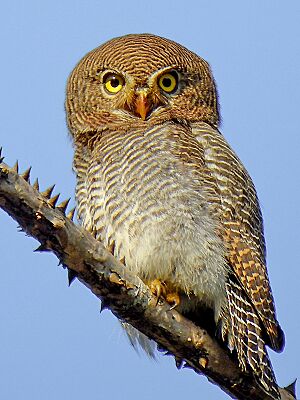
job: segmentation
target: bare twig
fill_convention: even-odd
[[[67,202],[63,202],[55,207],[57,200],[56,196],[51,198],[52,188],[42,193],[38,192],[38,182],[31,186],[29,182],[30,171],[26,171],[22,176],[18,174],[18,165],[10,169],[6,164],[0,163],[0,207],[16,220],[22,229],[41,243],[37,250],[42,251],[52,251],[58,258],[63,266],[67,266],[73,274],[98,297],[102,300],[102,306],[109,308],[117,317],[129,323],[158,343],[161,348],[174,355],[177,363],[191,368],[198,373],[205,374],[209,379],[234,398],[243,399],[268,399],[268,397],[258,385],[253,377],[242,372],[237,363],[206,331],[196,326],[162,301],[157,305],[148,287],[137,277],[129,273],[122,264],[107,251],[102,244],[94,239],[92,235],[72,222],[73,211],[65,215]],[[282,399],[287,400],[295,398],[287,389],[280,389]]]

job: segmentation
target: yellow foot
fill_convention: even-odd
[[[151,291],[156,297],[156,305],[158,304],[159,300],[161,297],[165,297],[166,293],[166,286],[164,282],[159,280],[160,279],[156,279],[152,281],[151,281],[149,286]]]
[[[180,304],[180,297],[178,293],[176,292],[169,292],[168,294],[167,286],[165,282],[158,280],[160,279],[156,279],[152,281],[151,281],[149,285],[151,291],[157,298],[155,306],[156,305],[157,305],[159,301],[160,298],[164,298],[170,305],[172,305],[171,309],[175,308],[176,307]]]
[[[178,293],[176,292],[172,293],[168,293],[166,297],[166,301],[171,305],[172,305],[171,309],[173,309],[177,307],[180,303],[180,297]]]

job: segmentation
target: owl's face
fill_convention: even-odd
[[[169,121],[178,121],[182,122],[203,121],[216,126],[219,120],[217,96],[215,85],[208,64],[202,59],[179,44],[157,36],[146,34],[129,35],[111,40],[87,54],[74,69],[68,81],[66,106],[69,126],[73,135],[92,130],[102,131],[111,127],[128,127],[142,124],[152,125]]]

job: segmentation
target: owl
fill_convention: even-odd
[[[266,255],[262,217],[254,185],[244,166],[218,129],[220,118],[216,86],[208,63],[184,47],[170,40],[149,34],[132,34],[110,40],[86,55],[78,64],[70,75],[67,86],[66,109],[68,126],[74,142],[74,168],[77,178],[76,194],[79,222],[107,247],[118,259],[122,260],[126,268],[148,285],[157,299],[163,298],[180,312],[202,326],[211,320],[213,333],[236,357],[242,370],[253,374],[261,387],[274,399],[280,398],[273,370],[265,346],[281,352],[284,345],[284,335],[276,319],[274,303],[266,268]],[[133,328],[128,330],[132,342],[140,341],[143,347],[148,348],[147,340]]]

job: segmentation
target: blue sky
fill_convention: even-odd
[[[22,170],[32,164],[34,178],[38,176],[43,189],[55,182],[63,198],[74,196],[75,179],[72,170],[72,148],[65,123],[64,106],[65,85],[68,74],[84,54],[110,38],[128,33],[149,32],[171,38],[199,54],[211,64],[218,85],[223,122],[221,130],[244,163],[253,178],[258,192],[265,221],[269,273],[277,308],[278,318],[286,334],[286,348],[283,354],[270,353],[279,384],[286,385],[300,375],[299,360],[299,247],[299,197],[300,193],[299,174],[300,142],[299,138],[300,70],[300,4],[298,0],[284,2],[275,0],[231,1],[161,1],[141,2],[136,0],[107,2],[94,0],[36,1],[12,1],[2,4],[0,20],[1,50],[4,55],[0,64],[2,88],[0,141],[7,163],[12,165],[18,157]],[[114,316],[108,311],[99,314],[99,300],[77,281],[68,289],[66,272],[57,266],[57,259],[51,254],[32,253],[38,243],[17,231],[16,223],[0,210],[1,279],[0,284],[0,398],[30,400],[105,398],[117,399],[148,400],[158,397],[176,399],[191,398],[220,400],[228,398],[220,389],[189,370],[177,371],[172,358],[159,356],[158,362],[149,361],[146,356],[136,354],[128,344]]]

